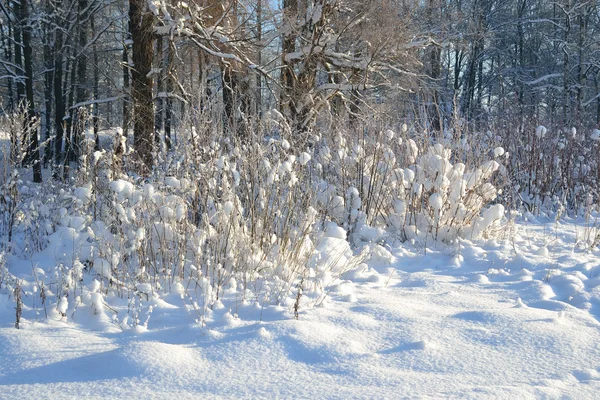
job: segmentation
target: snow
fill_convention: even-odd
[[[433,193],[429,198],[429,204],[434,211],[439,211],[442,207],[443,203],[443,199],[441,195],[438,193]]]
[[[300,156],[298,161],[299,161],[301,165],[306,165],[311,159],[311,155],[306,152],[302,152]]]
[[[547,128],[541,125],[536,128],[536,133],[535,133],[537,138],[539,139],[544,138],[547,132]]]
[[[554,78],[561,77],[562,75],[558,73],[554,73],[552,74],[548,74],[541,77],[537,79],[531,81],[525,82],[529,85],[534,85],[545,81]]]
[[[132,183],[121,179],[119,179],[110,183],[110,189],[116,193],[120,201],[127,198],[131,198],[134,191],[134,187]]]
[[[503,205],[499,204],[497,204],[490,207],[486,210],[483,213],[483,220],[485,225],[488,226],[494,222],[495,221],[499,221],[504,215],[505,210]]]
[[[33,296],[25,297],[22,330],[14,329],[14,301],[4,285],[0,290],[0,382],[3,398],[47,398],[50,392],[65,398],[119,398],[123,397],[196,398],[380,398],[419,397],[444,398],[594,398],[600,388],[600,251],[581,246],[588,226],[584,220],[561,220],[539,217],[534,221],[523,219],[496,239],[484,241],[461,240],[452,246],[439,244],[425,250],[409,243],[370,247],[366,261],[353,264],[346,230],[331,222],[317,246],[316,268],[327,262],[337,263],[344,272],[331,286],[323,301],[301,303],[298,321],[293,316],[292,304],[255,305],[252,301],[240,302],[234,289],[207,311],[205,325],[199,324],[185,287],[177,281],[169,291],[143,282],[135,289],[148,295],[150,307],[140,314],[138,327],[128,328],[126,315],[114,314],[106,304],[118,304],[119,298],[105,298],[103,279],[111,275],[110,262],[100,257],[93,262],[94,278],[78,299],[62,297],[46,319],[34,312]],[[55,258],[34,257],[37,265],[32,273],[31,262],[8,256],[7,267],[26,281],[31,273],[43,278],[53,269]],[[56,248],[79,241],[75,232],[63,227],[63,240],[52,242]],[[488,223],[505,214],[499,205],[485,209],[482,219]]]
[[[99,276],[109,279],[113,278],[112,277],[111,270],[111,266],[110,262],[105,259],[99,258],[95,258],[93,261],[93,268]]]
[[[344,240],[346,239],[346,231],[342,228],[338,226],[334,223],[330,221],[327,228],[325,233],[326,237],[334,238]]]
[[[171,187],[174,188],[180,188],[181,186],[181,181],[174,177],[166,177],[164,181],[166,185]]]
[[[77,187],[74,191],[74,196],[80,200],[80,201],[85,202],[89,201],[92,197],[92,193],[90,188],[88,187]]]
[[[68,308],[68,301],[66,297],[62,297],[59,302],[57,306],[57,310],[62,314],[65,314]]]

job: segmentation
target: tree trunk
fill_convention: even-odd
[[[596,102],[596,128],[600,130],[600,97],[599,97]],[[600,77],[598,73],[594,77],[596,93],[600,93]]]
[[[33,71],[32,58],[31,35],[31,30],[29,18],[28,1],[21,0],[21,16],[22,30],[23,52],[23,57],[25,72],[25,88],[27,104],[27,114],[25,132],[27,151],[26,160],[27,166],[33,168],[33,181],[37,183],[42,182],[42,175],[39,151],[39,145],[38,134],[35,119],[33,85]]]
[[[51,46],[51,28],[49,23],[43,23],[44,31],[44,35],[43,52],[45,72],[44,73],[44,116],[42,134],[45,141],[43,163],[45,168],[52,159],[52,147],[51,143],[52,129],[52,122],[53,80],[54,68],[53,54]],[[50,3],[48,2],[46,6],[46,11],[50,16],[51,10]]]
[[[223,123],[225,131],[233,132],[236,127],[235,108],[234,103],[236,100],[237,86],[237,82],[236,78],[231,70],[231,67],[227,65],[222,65],[223,70],[221,75],[222,81],[222,96],[224,111],[224,119]]]
[[[517,30],[518,36],[517,51],[519,66],[522,72],[525,67],[524,50],[524,34],[523,23],[524,15],[526,8],[526,0],[523,0],[520,4],[518,8],[518,14],[517,16],[518,20]],[[519,126],[523,126],[525,121],[524,116],[524,97],[525,85],[523,81],[525,79],[520,79],[520,82],[518,84],[518,102],[519,122]]]
[[[122,55],[123,80],[122,97],[122,128],[124,137],[127,138],[128,136],[130,121],[130,111],[129,106],[130,98],[129,94],[130,88],[130,73],[129,58],[127,46],[127,41],[124,41]]]
[[[296,23],[298,8],[297,0],[283,0],[283,12],[284,22],[287,26],[286,31],[281,40],[282,46],[282,61],[283,67],[281,71],[281,81],[282,93],[280,97],[281,111],[283,115],[289,115],[291,113],[290,106],[291,99],[295,78],[293,68],[293,63],[285,56],[296,51]]]
[[[98,62],[99,62],[96,42],[94,42],[93,47],[93,62],[94,66],[93,81],[93,98],[96,102],[99,97],[99,69]],[[94,104],[92,110],[92,118],[94,141],[94,151],[100,151],[99,130],[99,104]],[[91,21],[92,36],[95,37],[96,33],[95,26],[95,18],[96,17],[92,16]]]
[[[14,61],[16,77],[16,109],[22,112],[25,105],[25,88],[23,76],[24,76],[22,52],[21,23],[19,19],[14,25],[13,29],[14,55]],[[21,152],[20,143],[17,132],[13,131],[11,138],[11,160],[14,164],[21,163]],[[19,5],[13,1],[12,4],[13,13],[18,19],[21,13]]]
[[[173,82],[174,78],[173,73],[174,43],[170,42],[168,47],[167,54],[166,66],[167,70],[166,77],[166,88],[167,96],[165,100],[165,110],[164,129],[166,146],[169,151],[172,147],[172,115],[173,111],[172,102]]]
[[[579,32],[578,41],[578,50],[579,56],[577,72],[578,78],[576,108],[576,120],[579,125],[583,118],[583,102],[584,92],[586,85],[586,77],[585,68],[586,58],[585,49],[587,29],[587,13],[588,11],[587,6],[582,6],[579,12],[578,17]]]
[[[53,75],[54,87],[55,115],[55,128],[54,151],[53,177],[57,180],[60,176],[60,168],[64,161],[63,158],[64,157],[62,148],[64,136],[64,129],[65,105],[63,87],[63,62],[62,58],[63,46],[63,32],[60,28],[56,30],[55,47],[56,51],[54,53],[54,77]]]
[[[83,53],[88,41],[88,27],[86,21],[88,13],[88,4],[87,0],[78,0],[78,53],[76,59],[76,80],[75,105],[84,102],[88,97],[88,91],[86,87],[87,59]],[[72,150],[72,155],[73,161],[79,163],[82,149],[86,115],[84,107],[77,107],[72,110],[73,137]]]
[[[441,48],[436,44],[432,44],[428,50],[428,63],[429,75],[431,82],[431,100],[428,106],[428,117],[430,121],[432,130],[441,135],[442,125],[442,121],[441,108],[439,102],[439,90],[441,74]],[[437,0],[429,0],[427,11],[427,18],[432,30],[437,28],[439,19],[440,5]]]
[[[154,111],[152,99],[152,79],[149,75],[151,71],[153,52],[152,39],[154,16],[147,8],[146,2],[142,0],[129,0],[129,30],[132,40],[133,63],[132,76],[132,92],[134,123],[134,147],[140,162],[140,173],[147,175],[152,168],[153,163],[154,133]]]
[[[568,43],[571,28],[570,17],[567,13],[565,16],[565,27],[563,35],[563,99],[563,125],[567,127],[570,123],[570,94],[570,61]],[[565,3],[565,10],[570,10],[571,4],[571,0],[567,0]]]
[[[66,103],[67,117],[65,120],[65,153],[63,169],[63,179],[65,180],[69,177],[70,169],[70,162],[74,160],[73,138],[72,133],[73,133],[74,113],[72,108],[73,104],[75,91],[76,74],[75,57],[76,51],[73,47],[72,55],[68,64],[67,73],[69,76],[68,80],[65,80],[65,86],[68,81],[68,87],[63,87],[63,90],[66,94]]]
[[[1,39],[1,45],[4,51],[4,56],[7,61],[12,61],[12,48],[11,43],[12,29],[10,24],[6,25],[6,33],[4,33],[4,29],[0,23],[0,30],[2,34]],[[8,110],[14,111],[15,106],[14,102],[13,85],[13,78],[7,74],[7,81],[8,103]]]
[[[16,86],[17,94],[16,102],[17,107],[21,107],[25,99],[25,88],[23,76],[24,76],[22,50],[21,25],[22,21],[18,20],[14,25],[13,30],[14,52],[14,64],[16,68],[15,73],[18,74]],[[19,8],[19,4],[13,1],[12,4],[13,10],[13,14],[17,16],[21,16],[21,12]]]
[[[257,29],[256,27],[257,35],[258,48],[257,53],[257,65],[262,65],[262,47],[263,49],[262,39],[263,35],[262,30],[263,19],[262,12],[262,0],[257,0],[256,19]],[[262,115],[262,74],[256,74],[256,83],[257,87],[256,102],[256,113],[259,119]]]
[[[158,36],[156,40],[156,61],[159,71],[156,75],[156,95],[155,120],[154,127],[156,144],[160,149],[161,135],[164,129],[164,122],[163,115],[164,111],[163,107],[164,101],[163,102],[165,72],[167,68],[164,57],[163,38],[162,36]]]

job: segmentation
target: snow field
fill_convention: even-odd
[[[519,398],[592,398],[599,385],[598,337],[600,270],[593,210],[576,220],[512,214],[507,219],[503,205],[490,203],[501,193],[508,153],[494,145],[470,162],[453,143],[436,144],[422,151],[415,141],[388,131],[360,140],[338,136],[317,138],[314,145],[298,155],[287,140],[275,137],[240,150],[213,141],[200,161],[169,159],[147,182],[126,175],[110,180],[110,153],[97,151],[82,170],[81,186],[56,189],[17,182],[20,198],[14,238],[0,263],[0,342],[0,392],[11,398],[43,398],[54,392],[69,397],[114,398],[133,397],[166,398],[396,398],[416,397]],[[15,290],[22,294],[21,330],[15,330]]]
[[[49,398],[50,393],[60,393],[66,397],[116,398],[132,394],[154,398],[192,398],[202,395],[215,398],[261,397],[380,398],[432,397],[503,398],[593,398],[600,387],[600,291],[598,251],[587,251],[576,244],[583,234],[581,221],[518,224],[514,237],[480,242],[462,241],[457,248],[419,249],[404,245],[394,248],[373,247],[370,256],[331,284],[327,296],[318,303],[307,294],[298,321],[293,318],[293,299],[279,306],[239,302],[233,289],[207,313],[204,327],[197,324],[193,310],[176,286],[172,292],[156,291],[148,302],[152,304],[151,316],[143,329],[127,329],[83,306],[72,315],[73,302],[70,298],[66,319],[57,313],[36,322],[29,308],[21,331],[13,329],[14,309],[5,292],[0,297],[0,335],[3,345],[0,354],[0,385],[6,398]],[[104,300],[120,311],[119,304],[116,297]],[[547,255],[536,254],[539,248],[547,248]],[[17,265],[19,260],[9,260],[9,265]]]

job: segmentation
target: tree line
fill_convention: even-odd
[[[158,148],[171,148],[178,129],[204,115],[202,121],[240,140],[249,140],[266,114],[280,119],[281,129],[297,141],[307,137],[316,125],[328,123],[338,129],[355,129],[370,115],[394,115],[393,121],[413,121],[433,136],[464,135],[467,130],[493,130],[504,135],[523,135],[539,122],[560,129],[597,127],[600,117],[600,20],[598,0],[283,0],[279,3],[263,0],[65,0],[1,0],[0,5],[0,93],[3,113],[22,116],[11,137],[14,162],[33,169],[33,180],[42,181],[42,169],[49,166],[55,179],[68,177],[70,168],[79,161],[86,135],[93,137],[98,149],[100,129],[119,127],[126,139],[131,133],[139,172],[150,172]]]

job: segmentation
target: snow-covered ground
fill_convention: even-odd
[[[34,295],[24,298],[22,329],[14,329],[15,303],[6,290],[0,292],[0,398],[210,398],[504,398],[508,399],[551,398],[596,399],[600,388],[600,251],[585,245],[594,233],[584,221],[563,220],[558,222],[529,218],[505,229],[498,239],[472,243],[464,240],[454,247],[425,248],[403,244],[388,251],[376,247],[367,262],[350,272],[332,288],[323,302],[302,305],[296,321],[291,305],[262,307],[225,298],[206,314],[206,326],[199,326],[188,300],[175,293],[162,293],[154,298],[146,329],[122,330],[107,317],[93,316],[88,308],[72,313],[72,303],[65,318],[50,309],[49,319],[34,315],[42,309]],[[28,279],[22,260],[8,258],[6,266]],[[52,259],[37,259],[42,269],[51,267]]]

